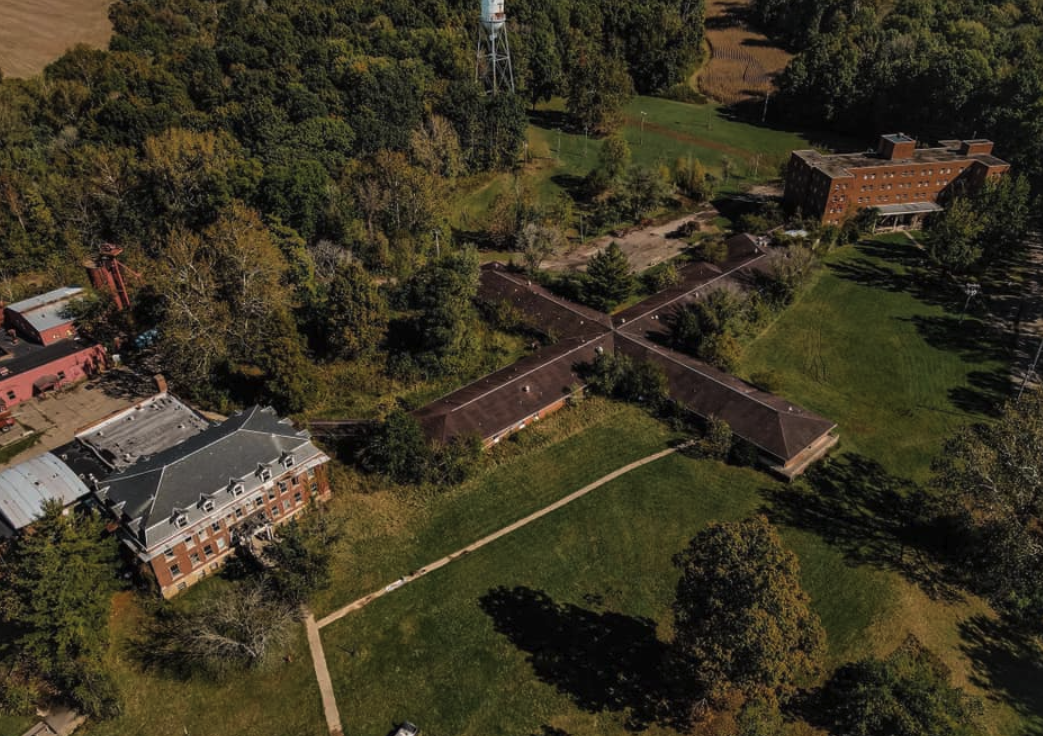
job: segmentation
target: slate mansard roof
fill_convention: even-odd
[[[277,478],[289,467],[311,467],[329,460],[312,442],[306,431],[299,431],[269,408],[253,407],[174,446],[112,475],[100,484],[97,494],[105,503],[119,513],[138,547],[150,549],[206,518],[223,516],[222,509],[266,484],[260,469],[270,468],[272,478]],[[213,511],[204,510],[203,502],[212,501]],[[176,519],[182,515],[187,523],[179,526]],[[241,492],[234,492],[241,483]]]

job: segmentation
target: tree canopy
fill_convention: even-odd
[[[694,537],[687,548],[675,557],[675,564],[681,571],[674,608],[677,647],[692,661],[696,683],[712,697],[719,698],[734,690],[748,697],[772,699],[787,695],[818,672],[825,649],[825,633],[800,583],[798,558],[783,547],[777,531],[762,516],[740,522],[714,523]]]

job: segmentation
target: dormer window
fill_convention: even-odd
[[[288,454],[283,457],[282,463],[284,467],[288,469],[293,467],[295,464],[295,458],[292,454]]]
[[[243,483],[239,482],[233,484],[231,489],[232,495],[237,497],[241,495],[245,492],[245,488]]]
[[[186,515],[182,514],[178,514],[175,518],[175,523],[179,528],[183,528],[188,526],[188,519]]]
[[[270,481],[272,478],[272,473],[270,468],[266,466],[262,466],[259,470],[259,476],[262,482]]]
[[[202,504],[202,508],[204,512],[212,512],[214,509],[214,503],[212,499],[205,499]]]

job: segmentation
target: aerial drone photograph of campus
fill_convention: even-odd
[[[1043,736],[1043,4],[1029,0],[0,0],[0,736]]]

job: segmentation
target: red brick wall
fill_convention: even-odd
[[[59,386],[66,386],[94,375],[105,366],[105,352],[103,347],[99,345],[89,346],[74,354],[37,368],[4,378],[0,378],[0,398],[11,408],[34,397],[34,382],[41,377],[51,374],[59,377]]]
[[[313,498],[322,502],[332,496],[325,465],[314,468],[314,478],[308,477],[308,470],[292,469],[275,479],[270,488],[243,496],[212,514],[205,523],[196,524],[164,544],[158,545],[149,551],[155,553],[150,565],[163,595],[168,597],[196,582],[222,565],[232,548],[232,531],[247,520],[255,517],[262,512],[277,525],[291,518],[305,508]],[[236,515],[236,508],[242,509],[242,515]],[[176,565],[177,574],[172,573]]]

